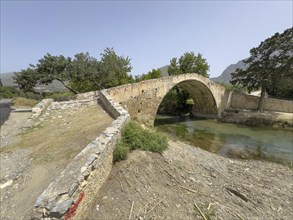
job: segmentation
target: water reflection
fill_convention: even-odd
[[[276,130],[268,128],[257,128],[217,122],[216,120],[210,119],[195,118],[172,116],[162,116],[158,115],[155,122],[155,126],[158,130],[166,133],[173,137],[189,143],[189,144],[200,147],[205,150],[221,155],[232,158],[253,159],[260,159],[280,162],[290,164],[292,160],[292,154],[293,148],[292,144],[293,132],[291,131]]]

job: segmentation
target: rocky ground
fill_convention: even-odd
[[[85,219],[140,219],[228,219],[293,219],[293,203],[292,198],[293,192],[292,167],[274,163],[260,161],[228,159],[180,142],[169,141],[169,149],[161,155],[154,153],[139,151],[132,152],[127,160],[115,164],[109,177],[96,197]]]
[[[181,142],[169,141],[169,147],[162,155],[154,153],[139,151],[133,151],[127,160],[115,164],[109,177],[94,200],[84,219],[99,219],[103,220],[112,219],[225,219],[293,219],[293,192],[292,167],[274,163],[251,160],[228,159],[188,145]],[[11,113],[8,119],[1,127],[0,170],[0,198],[1,204],[0,219],[29,219],[32,208],[37,198],[83,147],[97,136],[112,120],[99,105],[94,106],[51,110],[42,115],[36,122],[33,128],[22,127],[30,116],[28,112],[16,113]]]
[[[0,170],[0,198],[1,204],[0,219],[11,219],[15,220],[22,219],[29,219],[32,210],[37,198],[70,162],[88,143],[96,138],[113,120],[99,105],[94,105],[68,109],[56,108],[46,112],[37,120],[32,128],[23,127],[31,116],[31,112],[25,112],[11,113],[8,119],[1,127]]]

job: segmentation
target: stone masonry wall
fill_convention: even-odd
[[[250,110],[257,109],[259,100],[259,97],[250,95],[242,94],[243,93],[234,92],[232,95],[231,103],[231,107],[233,108]],[[282,112],[293,113],[293,101],[283,100],[278,99],[266,98],[265,101],[264,106],[264,110],[271,111]]]
[[[129,121],[130,117],[127,111],[123,109],[120,105],[114,102],[110,97],[105,90],[99,93],[99,99],[108,112],[110,112],[116,118],[109,127],[105,129],[103,133],[84,148],[55,180],[48,187],[38,198],[35,204],[34,218],[39,219],[46,219],[44,218],[57,219],[62,218],[66,214],[78,207],[74,218],[79,219],[89,206],[94,196],[98,191],[110,172],[112,167],[112,156],[115,146],[121,135],[121,131],[124,125]],[[49,106],[52,108],[57,105],[57,104]],[[61,106],[65,107],[64,102]],[[70,101],[69,105],[73,103]]]

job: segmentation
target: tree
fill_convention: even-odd
[[[249,65],[249,66],[246,70],[238,69],[232,74],[232,79],[230,82],[234,85],[239,85],[246,86],[249,92],[250,91],[261,88],[261,95],[258,106],[258,110],[261,111],[263,110],[265,94],[268,89],[272,89],[285,79],[292,79],[293,75],[293,28],[289,28],[281,34],[277,33],[271,37],[266,39],[265,41],[261,42],[259,46],[250,50],[250,57],[243,62]]]
[[[162,77],[162,73],[161,73],[160,69],[152,69],[152,71],[150,71],[146,74],[139,75],[135,77],[135,81],[137,82],[145,80],[154,79],[160,78]]]
[[[69,90],[74,93],[84,92],[102,89],[133,82],[132,76],[128,74],[132,69],[129,57],[118,56],[112,48],[106,48],[101,55],[101,60],[99,61],[95,58],[89,55],[89,53],[77,53],[73,59],[62,56],[54,56],[47,54],[41,59],[40,59],[36,65],[30,65],[30,68],[16,73],[15,81],[19,84],[20,88],[25,91],[33,91],[34,86],[38,83],[41,84],[48,84],[53,82],[53,80],[58,80]]]
[[[79,93],[74,89],[69,86],[68,83],[71,79],[69,74],[68,69],[71,63],[71,58],[66,58],[62,55],[58,56],[53,56],[48,53],[48,54],[43,57],[43,58],[39,60],[36,66],[36,70],[38,74],[39,78],[39,83],[44,84],[48,84],[53,82],[53,80],[56,80],[60,82],[68,89],[75,94]]]
[[[100,64],[97,60],[97,59],[91,56],[90,56],[88,52],[84,53],[80,53],[76,54],[74,58],[68,68],[69,75],[70,79],[69,85],[73,88],[79,92],[84,92],[96,90],[103,88],[103,82],[100,78]]]
[[[129,83],[131,83],[134,81],[131,75],[127,74],[131,71],[132,68],[130,63],[130,59],[128,57],[124,58],[123,56],[118,56],[115,51],[111,48],[107,48],[103,51],[105,52],[101,54],[100,69],[100,74],[99,79],[104,83],[102,83],[105,88],[113,87]]]
[[[0,87],[2,87],[3,86],[1,78],[0,79]]]
[[[18,72],[16,72],[14,77],[13,78],[16,84],[17,82],[19,89],[23,91],[24,93],[33,92],[35,91],[33,89],[36,84],[40,78],[40,77],[36,70],[35,66],[31,65],[30,66],[30,67],[26,69],[24,69]]]
[[[203,57],[202,54],[195,55],[194,52],[186,52],[178,59],[174,57],[170,60],[170,64],[168,67],[168,72],[170,76],[188,73],[196,73],[205,77],[208,77],[209,66],[207,62]],[[188,92],[181,88],[176,86],[169,91],[169,92],[164,98],[160,106],[159,111],[161,113],[171,113],[173,110],[173,113],[183,112],[185,113],[189,109],[187,103],[189,96]]]
[[[168,68],[168,71],[169,75],[176,75],[188,73],[196,73],[205,77],[208,77],[209,66],[206,61],[200,53],[199,52],[197,56],[192,52],[186,52],[180,57],[178,61],[177,62],[177,58],[173,58],[170,60],[170,64]]]

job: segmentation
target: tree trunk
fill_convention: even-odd
[[[265,96],[266,92],[266,87],[265,86],[261,86],[261,95],[259,100],[258,109],[261,113],[263,111],[264,103]]]
[[[64,86],[65,87],[69,90],[75,94],[78,94],[78,92],[73,89],[65,84],[61,79],[57,79],[56,77],[56,80],[60,81]]]

